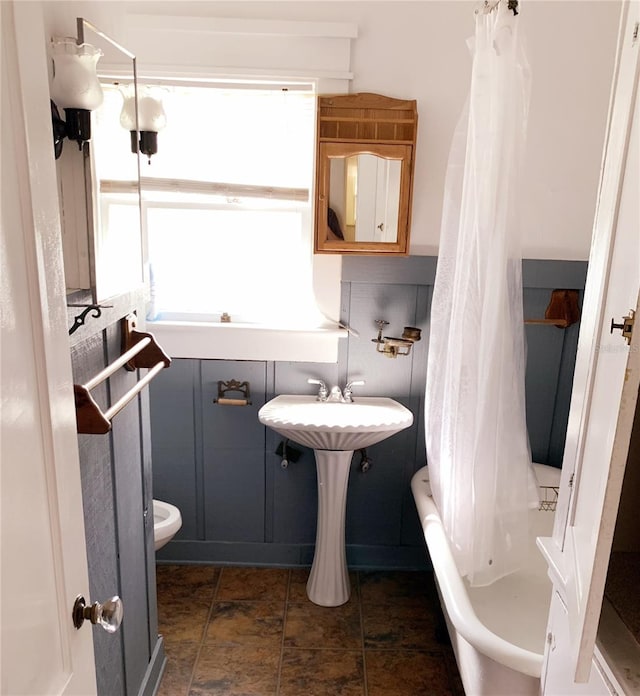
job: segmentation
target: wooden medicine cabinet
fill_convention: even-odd
[[[317,154],[314,249],[316,253],[374,255],[407,255],[409,251],[409,238],[417,124],[416,100],[402,100],[371,93],[360,93],[347,95],[319,96],[317,106]]]

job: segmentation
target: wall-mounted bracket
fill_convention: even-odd
[[[125,353],[134,347],[141,341],[147,337],[152,340],[130,360],[125,365],[125,369],[132,371],[139,368],[150,368],[154,366],[159,362],[163,362],[165,367],[169,367],[171,363],[171,359],[156,342],[154,336],[150,333],[136,330],[137,320],[135,313],[128,315],[121,320],[122,332],[122,353]]]
[[[578,290],[566,289],[553,289],[550,301],[546,309],[544,319],[526,319],[524,324],[551,325],[561,328],[567,328],[580,320],[580,311],[578,303]]]

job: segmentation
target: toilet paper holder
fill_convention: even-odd
[[[218,396],[212,401],[221,405],[242,406],[251,405],[250,390],[250,385],[248,381],[241,381],[233,379],[226,381],[218,380]],[[237,397],[231,397],[227,396],[228,391],[237,393]]]

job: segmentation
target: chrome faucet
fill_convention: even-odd
[[[365,384],[365,380],[355,380],[349,381],[342,392],[339,386],[333,386],[329,392],[326,385],[323,380],[308,378],[307,383],[319,386],[317,398],[317,401],[326,402],[349,403],[353,403],[352,392],[353,386],[361,386]]]
[[[337,402],[341,403],[345,401],[344,400],[342,392],[339,386],[336,385],[331,388],[327,401],[332,402]]]
[[[325,382],[317,379],[309,378],[307,381],[308,384],[319,385],[318,395],[317,396],[317,400],[323,402],[327,401],[328,395],[328,391]]]
[[[353,403],[352,394],[352,388],[355,386],[361,386],[365,384],[365,380],[353,380],[348,382],[344,389],[343,395],[341,400],[346,403]]]

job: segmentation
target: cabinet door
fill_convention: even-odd
[[[542,678],[542,693],[551,696],[555,695],[588,696],[605,696],[619,693],[608,680],[598,660],[590,660],[588,676],[584,683],[577,685],[573,682],[573,676],[566,668],[567,661],[570,659],[571,639],[567,609],[558,594],[554,592],[552,597],[550,614],[548,640],[548,650],[554,659],[549,661],[549,665]]]

